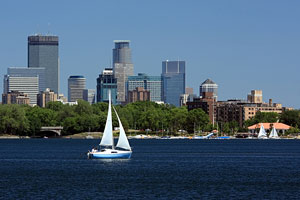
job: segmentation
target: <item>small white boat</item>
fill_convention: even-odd
[[[273,126],[272,130],[269,136],[270,139],[280,139],[280,138],[277,133],[276,128]]]
[[[260,130],[258,134],[258,139],[268,139],[267,134],[262,123],[261,122]]]
[[[115,147],[114,142],[112,124],[111,103],[111,93],[109,89],[109,105],[108,110],[107,119],[104,131],[103,136],[100,143],[100,149],[93,149],[87,153],[88,158],[110,159],[121,158],[125,158],[129,159],[131,157],[132,151],[130,146],[120,119],[114,107],[113,108],[115,112],[118,119],[120,130],[118,142],[116,146]]]

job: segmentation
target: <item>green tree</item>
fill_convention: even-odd
[[[281,122],[294,127],[300,127],[300,111],[298,110],[289,110],[291,111],[286,111],[281,114],[280,121]]]
[[[194,109],[188,112],[187,122],[186,126],[189,133],[193,133],[194,132],[194,128],[196,130],[204,130],[207,126],[209,123],[209,116],[200,108],[196,109]]]

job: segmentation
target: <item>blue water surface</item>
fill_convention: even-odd
[[[88,160],[86,154],[87,150],[97,145],[100,140],[62,139],[0,139],[0,199],[300,199],[300,140],[154,140],[129,140],[133,150],[132,158],[128,160]]]

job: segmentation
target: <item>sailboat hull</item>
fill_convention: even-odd
[[[132,151],[113,150],[110,149],[105,149],[105,150],[93,152],[88,152],[88,158],[99,159],[129,159],[131,157]]]

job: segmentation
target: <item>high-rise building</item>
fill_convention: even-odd
[[[28,39],[28,67],[31,68],[45,68],[45,87],[50,89],[57,93],[59,92],[59,54],[58,49],[59,43],[58,36],[51,36],[35,35],[33,36],[29,36]]]
[[[13,76],[5,75],[4,78],[4,84],[3,93],[6,94],[12,91],[15,91],[22,92],[25,94],[27,94],[30,99],[30,104],[32,105],[36,105],[37,103],[37,95],[39,91],[39,78],[37,77],[29,77]]]
[[[128,40],[115,40],[114,43],[115,43],[115,47],[113,50],[113,68],[114,76],[117,80],[117,102],[122,103],[126,102],[126,83],[128,76],[132,76],[134,74],[134,70],[131,58],[131,50],[129,46],[130,41]]]
[[[41,68],[30,67],[32,68],[22,67],[9,67],[7,70],[7,75],[17,77],[38,77],[39,83],[39,87],[38,91],[44,91],[46,90],[45,73],[45,68],[39,67]]]
[[[218,85],[210,79],[208,79],[204,81],[200,86],[200,96],[204,96],[204,93],[211,92],[213,93],[213,96],[217,102],[218,89]]]
[[[263,103],[262,90],[251,90],[251,93],[247,95],[247,98],[248,102],[253,103]]]
[[[111,99],[113,104],[117,104],[117,79],[114,77],[112,68],[105,68],[102,73],[99,76],[97,79],[97,102],[108,102],[108,90],[111,90]]]
[[[95,89],[85,89],[83,92],[83,99],[91,104],[94,104],[95,102]]]
[[[68,101],[70,102],[74,102],[80,99],[83,100],[83,93],[86,88],[86,78],[83,76],[78,75],[74,76],[70,76],[68,80]]]
[[[180,106],[180,96],[185,93],[185,61],[168,61],[168,60],[162,62],[162,79],[163,83],[162,92],[163,100],[165,103],[172,104],[176,106]]]
[[[150,92],[150,100],[155,102],[163,100],[162,99],[162,94],[161,96],[162,88],[162,80],[161,76],[149,76],[143,73],[139,73],[138,76],[129,76],[128,79],[126,88],[128,92],[131,91],[135,90],[137,87],[141,87],[146,90]]]
[[[41,91],[40,92],[37,96],[37,105],[41,107],[45,107],[48,102],[52,102],[57,101],[57,94],[53,93],[55,92],[53,91],[48,88],[45,89],[47,90]]]

